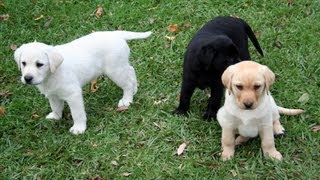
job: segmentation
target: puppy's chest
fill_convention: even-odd
[[[41,94],[42,94],[46,97],[53,96],[51,95],[56,95],[57,93],[56,89],[54,88],[52,88],[44,86],[37,86],[37,87]]]
[[[48,85],[49,86],[41,85],[37,85],[37,87],[41,94],[42,94],[46,97],[49,98],[47,97],[53,96],[57,96],[61,99],[65,100],[66,98],[67,97],[71,95],[72,93],[72,86],[69,91],[64,88],[60,88],[60,87],[57,83],[56,86]]]
[[[205,71],[201,71],[197,73],[197,83],[200,89],[203,89],[207,87],[212,86],[210,85],[217,82],[215,82],[217,78],[213,77],[216,76],[211,72]]]
[[[258,135],[259,129],[259,125],[260,123],[258,119],[243,119],[245,120],[240,120],[238,121],[238,125],[237,129],[239,134],[245,137],[256,137]]]

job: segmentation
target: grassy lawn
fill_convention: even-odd
[[[257,179],[319,179],[320,162],[320,133],[312,131],[311,127],[320,123],[319,99],[320,73],[319,59],[320,15],[320,2],[309,0],[248,0],[234,1],[182,0],[178,1],[164,0],[81,1],[71,0],[55,0],[51,1],[39,0],[26,1],[16,0],[0,1],[0,15],[9,14],[9,20],[0,20],[0,106],[6,110],[0,116],[0,179],[117,179],[121,178],[146,179],[212,179],[216,178]],[[202,120],[201,115],[206,105],[207,99],[205,92],[197,90],[192,101],[190,117],[186,118],[172,115],[171,111],[177,106],[181,80],[183,54],[188,43],[195,32],[206,22],[218,15],[234,15],[243,18],[252,26],[265,53],[265,57],[260,57],[250,43],[250,51],[253,59],[270,67],[276,73],[276,81],[271,90],[278,104],[287,107],[299,107],[306,110],[305,114],[293,117],[283,116],[281,120],[287,132],[285,136],[276,139],[276,146],[285,158],[282,162],[275,162],[263,157],[258,138],[236,149],[235,159],[224,163],[219,159],[221,130],[216,120],[208,122]],[[12,45],[18,45],[36,40],[50,44],[58,44],[65,43],[94,31],[119,29],[137,31],[154,31],[149,39],[128,42],[132,51],[130,60],[136,71],[139,84],[139,90],[129,111],[116,113],[115,108],[122,94],[121,90],[107,78],[102,77],[98,79],[98,92],[92,93],[89,85],[84,87],[84,94],[88,123],[86,134],[75,136],[68,131],[72,124],[69,108],[65,108],[64,117],[61,121],[49,121],[44,118],[50,111],[49,102],[35,87],[24,85],[20,82],[20,74],[13,59]],[[176,150],[183,142],[188,143],[185,152],[177,157]],[[177,24],[180,29],[175,32],[168,32],[167,27],[172,24]],[[104,12],[98,19],[95,14],[99,4],[103,6]],[[175,40],[168,40],[165,36],[174,36]]]

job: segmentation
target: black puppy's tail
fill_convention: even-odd
[[[251,28],[247,23],[243,21],[245,28],[245,30],[248,36],[257,50],[259,52],[261,56],[264,56],[263,51],[260,46],[258,40],[257,40],[255,35]]]

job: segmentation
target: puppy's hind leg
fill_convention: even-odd
[[[52,112],[47,115],[46,118],[47,119],[53,119],[57,120],[61,119],[64,106],[64,104],[63,100],[59,99],[58,96],[50,96],[48,97]]]
[[[187,115],[187,111],[189,110],[190,102],[192,96],[196,87],[195,82],[194,84],[191,80],[187,80],[183,79],[180,95],[180,100],[178,108],[177,108],[172,112],[179,115]]]
[[[238,145],[240,145],[248,141],[249,139],[250,141],[250,137],[245,137],[240,135],[236,138],[235,143],[236,147]]]
[[[285,130],[283,126],[281,124],[279,120],[279,119],[275,120],[273,122],[273,129],[274,135],[283,135]]]
[[[133,101],[133,97],[136,93],[138,88],[137,87],[137,81],[135,71],[133,67],[128,64],[123,66],[122,67],[115,70],[111,73],[107,74],[107,76],[123,90],[123,97],[119,100],[118,105],[118,107],[124,107],[122,106],[128,107]]]

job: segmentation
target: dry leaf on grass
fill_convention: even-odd
[[[26,156],[33,156],[34,154],[34,152],[32,150],[28,149],[27,149],[25,153],[22,153]]]
[[[184,151],[187,145],[186,143],[182,143],[177,150],[177,155],[181,155]]]
[[[150,24],[154,24],[155,20],[154,18],[150,18],[148,19],[149,23]]]
[[[161,129],[161,127],[158,123],[154,122],[153,123],[154,125],[160,129]]]
[[[311,130],[314,132],[319,132],[320,130],[320,125],[315,125],[311,127]]]
[[[239,20],[240,17],[236,15],[232,14],[234,15],[230,15],[231,17],[238,18]]]
[[[91,83],[90,89],[92,93],[94,93],[98,90],[97,81],[98,80],[92,80]]]
[[[150,7],[152,8],[147,9],[148,11],[157,9],[159,7]]]
[[[1,91],[0,96],[6,98],[12,95],[14,93],[12,93],[8,91],[4,91],[6,92],[2,92]]]
[[[184,23],[183,27],[186,29],[190,28],[191,27],[190,23]]]
[[[155,100],[153,104],[156,105],[158,105],[162,103],[167,101],[169,99],[167,98],[162,98],[164,99]]]
[[[288,6],[293,5],[293,0],[287,0]]]
[[[232,174],[233,177],[237,176],[237,172],[234,170],[230,170]]]
[[[280,49],[282,48],[282,44],[279,40],[275,40],[273,44],[273,46],[274,46]]]
[[[259,38],[261,36],[261,32],[256,31],[255,33],[254,31],[254,35],[257,37],[255,38]]]
[[[5,7],[7,6],[2,2],[0,2],[0,8]]]
[[[127,177],[131,175],[132,173],[125,172],[124,174],[123,172],[123,176]]]
[[[113,160],[111,162],[112,165],[117,166],[118,166],[118,165],[117,161]]]
[[[166,48],[170,48],[171,47],[170,43],[166,42],[165,41],[164,47]]]
[[[302,94],[298,100],[298,102],[303,103],[304,103],[308,102],[310,98],[309,99],[309,94],[308,93],[304,93],[303,96]]]
[[[128,110],[128,106],[120,106],[122,107],[117,107],[116,111],[120,112]]]
[[[177,38],[174,36],[167,36],[166,34],[165,38],[171,41],[175,39]]]
[[[7,21],[9,18],[9,14],[3,14],[1,15],[0,16],[0,20],[3,21]]]
[[[92,176],[91,180],[103,180],[103,178],[101,176],[97,175],[93,177]]]
[[[98,8],[96,12],[95,16],[99,18],[103,13],[104,10],[103,9],[101,5],[98,5]]]
[[[5,108],[2,106],[0,106],[0,116],[5,114]]]
[[[36,21],[41,19],[45,17],[42,15],[39,16],[34,19]]]
[[[43,27],[48,28],[50,25],[53,19],[53,17],[49,17],[44,24]]]
[[[31,118],[33,119],[37,119],[40,118],[40,115],[36,114],[32,114]]]
[[[11,44],[10,47],[11,50],[15,51],[17,49],[17,45],[13,44]]]
[[[170,32],[174,32],[178,31],[179,28],[177,24],[171,24],[173,25],[169,25],[167,28],[168,31]]]
[[[83,160],[79,159],[73,159],[73,164],[77,167],[81,166],[83,162]]]

